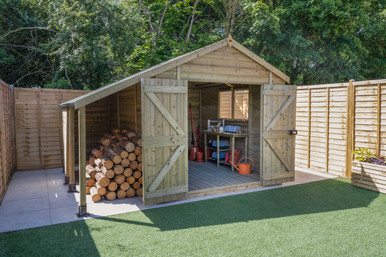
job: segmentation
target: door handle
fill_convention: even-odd
[[[298,133],[298,131],[296,130],[289,130],[289,135],[297,135]]]

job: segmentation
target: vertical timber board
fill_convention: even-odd
[[[145,204],[149,204],[176,200],[186,198],[186,193],[188,189],[187,178],[187,169],[188,165],[187,160],[187,100],[187,81],[162,79],[142,79],[141,94],[143,153],[144,158],[143,163],[143,188],[144,192],[143,199]]]
[[[381,99],[382,101],[381,95],[382,97],[382,89],[380,84],[377,84],[377,130],[376,149],[376,154],[377,158],[381,157],[381,110],[382,104]]]
[[[85,170],[86,166],[86,107],[84,106],[78,109],[78,129],[79,137],[78,135],[79,141],[79,177],[80,197],[80,201],[79,205],[81,206],[85,206],[86,204],[86,174]]]
[[[6,192],[8,183],[9,182],[14,171],[15,163],[15,153],[14,120],[13,110],[14,110],[13,103],[14,105],[13,94],[13,86],[7,84],[0,80],[0,204]]]
[[[354,128],[355,118],[354,114],[355,104],[355,88],[353,84],[353,80],[350,80],[347,89],[347,103],[346,134],[346,170],[345,175],[347,178],[351,178],[351,169],[353,154],[353,147],[355,147],[354,138]]]
[[[69,182],[70,184],[74,184],[76,183],[75,178],[75,154],[76,156],[75,147],[75,118],[74,107],[70,106],[69,108],[68,106],[68,139],[67,143],[68,151],[68,165],[67,167],[70,180]]]
[[[327,99],[326,104],[326,143],[325,150],[326,156],[325,158],[326,168],[325,170],[327,174],[329,171],[329,142],[330,124],[330,90],[327,86],[326,91],[326,95]]]
[[[68,143],[69,138],[68,135],[69,126],[68,121],[68,117],[69,107],[65,107],[63,108],[62,109],[62,122],[63,138],[62,136],[63,144],[63,149],[64,147],[63,154],[64,165],[65,177],[68,178],[69,178],[68,167],[68,158],[69,154]]]
[[[261,170],[263,186],[273,185],[294,180],[295,160],[295,136],[289,134],[290,130],[295,130],[296,92],[296,86],[286,85],[264,85],[263,88],[262,98],[263,104],[262,127],[263,130],[261,138],[262,142],[262,170]]]
[[[254,162],[256,167],[260,170],[260,135],[261,127],[260,129],[261,107],[261,89],[260,91],[261,86],[255,85],[249,85],[249,97],[248,124],[249,146],[248,153],[249,151],[249,156]]]
[[[310,168],[311,157],[311,88],[308,88],[308,128],[307,133],[308,131],[307,149],[307,167]]]

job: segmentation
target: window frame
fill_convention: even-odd
[[[234,110],[236,101],[235,100],[235,91],[243,91],[247,90],[248,92],[248,106],[250,101],[249,97],[250,95],[249,87],[236,87],[238,88],[232,87],[234,88],[226,89],[219,89],[218,92],[218,119],[232,121],[249,122],[249,109],[248,112],[248,118],[246,119],[236,119],[234,118],[235,112]],[[232,94],[231,95],[231,118],[224,118],[220,117],[220,107],[221,109],[220,102],[220,92],[229,92],[229,90]]]

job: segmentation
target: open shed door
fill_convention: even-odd
[[[290,181],[294,181],[295,173],[295,139],[295,135],[296,101],[296,86],[290,85],[262,85],[262,115],[261,119],[262,129],[262,146],[260,167],[262,183],[264,187]]]
[[[188,120],[187,113],[187,96],[188,92],[187,81],[179,80],[145,78],[141,80],[141,120],[143,144],[143,198],[144,204],[150,204],[176,200],[186,198],[186,192],[188,192],[188,161],[187,146],[188,142],[187,135],[187,124]]]

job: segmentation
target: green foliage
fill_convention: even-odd
[[[349,1],[339,0],[300,0],[296,1],[286,0],[263,1],[243,0],[120,0],[65,0],[61,1],[45,0],[1,0],[0,5],[0,78],[9,83],[25,87],[62,86],[66,83],[70,83],[70,88],[79,89],[87,88],[95,89],[149,67],[207,45],[224,38],[230,33],[237,40],[290,76],[292,84],[310,84],[346,81],[352,78],[356,80],[386,78],[385,40],[386,36],[385,2],[373,0],[368,1],[360,0]]]
[[[357,147],[353,152],[355,159],[361,162],[370,162],[371,158],[373,155],[369,149],[362,147]]]

